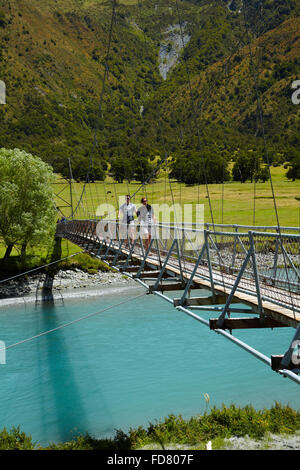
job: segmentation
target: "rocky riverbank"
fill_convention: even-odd
[[[90,274],[78,268],[66,270],[60,270],[55,276],[52,287],[52,291],[54,296],[64,293],[78,292],[85,289],[94,290],[98,290],[105,286],[105,287],[114,286],[122,286],[137,285],[130,278],[117,272],[99,272],[95,274]],[[0,285],[0,299],[23,298],[35,296],[39,296],[39,294],[43,288],[46,276],[45,274],[35,274],[33,275],[20,277]]]
[[[226,439],[216,439],[216,441],[211,441],[193,446],[187,445],[165,444],[164,446],[165,450],[232,450],[230,451],[239,450],[285,450],[300,450],[300,432],[291,435],[275,434],[269,434],[261,439],[253,439],[248,436],[242,437],[236,437],[236,436]],[[154,442],[153,445],[147,445],[140,450],[162,450],[162,446]]]
[[[300,434],[299,432],[293,435],[279,435],[271,434],[263,439],[259,440],[255,440],[248,437],[233,437],[225,440],[225,445],[224,450],[300,450]]]

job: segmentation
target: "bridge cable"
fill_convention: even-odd
[[[243,40],[241,39],[240,39],[232,51],[230,55],[226,60],[223,66],[223,72],[225,68],[229,64],[231,59],[234,55],[237,49],[243,44]],[[215,80],[210,83],[208,91],[204,99],[201,104],[201,108],[202,107],[205,101],[215,88],[215,85],[219,77],[215,74]],[[259,9],[261,14],[261,9],[263,2],[263,0],[261,0],[256,6],[254,11],[253,13],[253,17],[254,19],[256,14]],[[176,4],[179,18],[180,18],[179,8],[178,3],[176,0]],[[183,38],[182,29],[182,23],[179,19],[179,22],[181,27],[181,35]],[[257,29],[257,31],[259,27],[257,23],[256,22]],[[280,5],[278,5],[276,9],[277,10],[278,9]],[[267,29],[269,29],[269,26],[267,26]],[[218,254],[219,258],[220,258],[219,252]],[[183,42],[182,40],[183,44],[184,46],[184,40]],[[198,139],[199,137],[199,132],[198,134]],[[184,58],[186,60],[185,55]],[[213,221],[213,225],[214,227],[214,223]],[[211,205],[210,208],[211,210]],[[214,231],[215,233],[215,228]]]
[[[131,194],[131,198],[133,199],[141,189],[145,190],[145,192],[147,192],[146,185],[155,177],[159,170],[162,165],[164,164],[165,160],[162,160],[154,169],[148,176],[146,179],[145,176],[143,168],[142,169],[143,176],[143,180],[141,184],[134,193]],[[123,73],[129,89],[129,84],[127,76],[125,69],[124,68]],[[134,125],[133,129],[136,137],[136,141],[138,138],[136,130],[136,126]],[[129,190],[128,181],[127,179],[127,183],[128,193],[130,194]],[[115,14],[115,20],[114,20],[116,23],[116,16]],[[145,31],[144,33],[144,39],[145,37]]]
[[[141,184],[133,194],[131,194],[131,198],[133,199],[140,190],[143,189],[147,192],[146,187],[147,184],[155,177],[159,170],[162,165],[164,164],[165,160],[162,160],[154,169],[145,180],[144,172],[143,175],[143,181]],[[123,71],[125,79],[126,79],[128,85],[128,81],[125,69]],[[116,14],[114,14],[114,19],[112,20],[116,23],[117,23],[116,18]],[[137,139],[137,135],[135,125],[134,128],[134,132],[136,136],[136,140]],[[107,217],[112,214],[113,214],[113,212],[106,214],[106,218]],[[127,186],[129,192],[129,190],[128,181],[127,182]],[[144,33],[144,38],[145,36],[145,31]]]
[[[232,49],[232,51],[228,57],[223,64],[221,69],[218,73],[214,72],[214,80],[212,80],[208,83],[209,87],[207,91],[202,100],[201,105],[202,106],[215,90],[218,81],[224,73],[224,71],[227,67],[231,60],[240,48],[245,46],[245,44],[243,40],[243,38],[240,38]],[[253,13],[253,17],[254,19],[257,12],[260,8],[261,7],[264,0],[259,0],[261,1],[257,4]],[[276,9],[277,10],[280,6],[279,4]],[[256,28],[254,24],[253,29]],[[223,81],[224,79],[226,77],[223,77]],[[267,25],[267,29],[269,28]]]
[[[112,0],[112,10],[111,19],[108,38],[108,42],[105,56],[104,61],[105,61],[104,66],[105,66],[104,73],[103,77],[98,110],[99,116],[102,117],[102,108],[104,96],[105,89],[105,85],[108,75],[108,67],[107,60],[108,60],[111,48],[113,30],[113,26],[116,13],[117,0]],[[97,137],[97,133],[99,125],[96,123],[94,134],[94,139],[92,149],[90,156],[88,169],[87,176],[81,196],[80,200],[82,199],[89,176],[93,160],[93,154],[98,144]],[[78,208],[80,201],[79,201],[74,211],[74,215]]]
[[[284,263],[287,280],[289,294],[293,313],[296,319],[295,309],[290,283],[289,275],[287,267],[286,256],[285,251],[283,245],[282,234],[279,219],[274,187],[271,172],[271,167],[266,136],[264,124],[262,105],[258,88],[258,78],[254,70],[254,66],[253,53],[251,46],[250,34],[247,19],[246,1],[243,0],[243,14],[248,44],[249,52],[249,58],[252,66],[256,97],[259,116],[263,140],[264,152],[267,162],[271,190],[274,208],[275,215],[277,223],[277,227],[281,249],[283,256]]]
[[[59,326],[41,333],[7,346],[0,349],[0,351],[8,350],[20,345],[31,341],[47,335],[75,324],[87,319],[91,318],[114,308],[116,308],[127,303],[142,297],[146,295],[146,292],[118,303],[105,308],[96,312],[87,315]]]
[[[224,222],[224,200],[225,186],[224,182],[225,178],[225,160],[223,157],[222,179],[222,191],[221,202],[222,200],[221,207],[221,223],[223,226]]]
[[[205,181],[205,185],[207,194],[210,212],[212,222],[213,226],[213,230],[216,238],[216,234],[214,218],[212,206],[208,184],[206,170],[204,155],[202,153],[202,160],[203,172]],[[192,88],[191,81],[190,71],[188,66],[185,51],[183,55],[184,59],[190,94],[191,102],[194,112],[195,117],[196,115],[196,110],[195,101]],[[178,0],[176,0],[176,7],[178,15],[178,19],[180,27],[180,32],[183,48],[185,48],[182,23],[182,19],[179,7]],[[215,243],[219,263],[219,267],[224,291],[225,293],[225,281],[223,271],[221,264],[221,256],[216,242],[216,245]],[[195,120],[198,142],[198,146],[201,153],[202,148],[202,144],[200,136],[200,131],[196,118]]]
[[[144,182],[140,188],[138,188],[138,190],[134,193],[134,197],[135,195],[141,188],[142,186],[143,188],[145,183]],[[114,12],[113,13],[113,17],[114,17],[115,17]],[[114,19],[115,18],[113,18],[112,23],[113,24]],[[240,41],[238,45],[242,42]],[[230,56],[228,60],[231,60],[229,59],[231,58]],[[213,88],[212,86],[211,89]],[[232,53],[231,57],[232,55],[233,55]],[[112,28],[111,29],[112,31]],[[107,71],[107,68],[106,69]],[[209,201],[210,203],[210,200]]]
[[[113,24],[114,22],[116,17],[116,13],[115,8],[113,8],[113,12],[112,14],[113,16],[111,24],[110,32],[110,36],[108,50],[106,57],[109,55],[110,46],[111,38],[112,40]],[[144,188],[144,186],[146,183],[147,182],[143,182],[141,186],[133,193],[132,198],[133,196],[134,198],[138,191],[139,192],[141,188]],[[160,164],[154,172],[153,172],[151,176],[152,178],[152,175],[155,175],[161,165]],[[215,84],[212,84],[209,91],[212,91],[214,88]],[[232,53],[230,57],[229,56],[228,61],[230,60],[234,53]],[[242,41],[241,42],[241,39],[237,45],[238,48]],[[108,70],[106,66],[106,69],[105,69],[108,75]],[[101,98],[103,95],[103,89],[102,87],[102,91]],[[140,9],[140,1],[139,3],[139,11]],[[101,105],[99,107],[101,110]],[[149,176],[147,180],[149,181]],[[145,37],[145,33],[144,31],[144,35]],[[76,207],[75,211],[77,209]]]
[[[79,254],[84,253],[84,249],[83,251],[76,252],[76,253],[63,258],[38,267],[16,275],[10,277],[3,280],[0,280],[0,284],[4,283],[34,272],[38,271],[42,269],[61,262],[75,256]]]
[[[76,188],[76,183],[75,183],[71,181],[72,189],[74,191],[76,198],[77,199],[79,200],[78,194]],[[81,210],[83,211],[85,210],[83,201],[82,200],[80,204],[81,206]],[[70,158],[70,166],[72,169],[72,163]],[[73,212],[73,219],[74,217],[74,210]]]

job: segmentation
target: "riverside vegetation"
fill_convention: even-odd
[[[293,434],[300,431],[300,412],[289,407],[276,403],[271,409],[255,410],[251,405],[240,408],[233,405],[228,407],[224,406],[220,409],[214,408],[200,416],[195,416],[185,420],[180,416],[170,415],[163,421],[155,424],[151,423],[147,428],[139,427],[135,429],[131,429],[126,433],[121,430],[116,430],[114,437],[102,439],[97,439],[88,435],[75,437],[72,441],[42,446],[32,440],[31,436],[27,435],[18,428],[14,428],[10,430],[3,429],[0,433],[0,450],[11,450],[15,449],[24,450],[112,450],[119,451],[132,449],[153,448],[167,449],[172,448],[197,449],[204,449],[207,442],[211,440],[214,449],[221,449],[225,447],[225,440],[234,436],[239,437],[249,436],[251,438],[260,440],[268,437],[269,433],[285,436]]]

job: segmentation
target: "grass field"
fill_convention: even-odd
[[[74,218],[85,219],[94,217],[100,205],[99,215],[106,211],[110,212],[118,206],[120,197],[122,202],[126,194],[133,194],[138,191],[134,199],[135,204],[139,206],[141,197],[146,195],[151,204],[178,204],[182,205],[193,203],[193,213],[195,214],[196,204],[204,204],[204,222],[211,222],[211,213],[208,201],[206,186],[185,186],[174,181],[170,183],[166,175],[162,174],[156,182],[143,187],[137,182],[119,184],[114,182],[109,178],[104,182],[97,182],[86,185],[81,203],[78,204],[84,187],[83,183],[72,183],[73,208],[78,207]],[[229,182],[224,185],[209,185],[208,190],[211,202],[212,214],[215,223],[250,225],[272,226],[277,225],[270,181],[263,183],[258,183],[255,189],[253,183],[245,183]],[[300,226],[300,180],[293,182],[286,179],[285,175],[286,171],[283,167],[272,167],[271,172],[280,225],[292,227]],[[71,208],[67,207],[71,199],[70,186],[58,178],[54,188],[57,205],[68,218],[71,214]],[[46,247],[42,250],[27,249],[26,270],[49,261],[51,247]],[[78,252],[80,248],[65,240],[62,244],[62,258]],[[4,256],[5,247],[0,245],[0,259]],[[20,253],[14,249],[11,256],[18,257]],[[224,198],[222,203],[222,193],[224,193]],[[254,202],[255,204],[255,219],[254,216]]]
[[[207,190],[206,185],[196,186],[187,186],[174,181],[170,183],[167,177],[162,174],[157,181],[141,188],[133,199],[136,205],[140,204],[141,197],[146,195],[151,204],[194,204],[193,213],[195,213],[197,203],[204,204],[204,222],[211,222],[213,217],[215,223],[270,226],[277,225],[275,211],[270,182],[256,184],[247,182],[242,184],[237,182],[227,182],[224,186],[215,184],[209,185]],[[74,218],[86,218],[93,217],[97,212],[98,207],[98,216],[107,211],[111,212],[111,206],[118,207],[119,197],[123,201],[125,195],[129,193],[133,195],[142,185],[136,182],[119,184],[108,179],[104,182],[97,182],[86,185],[85,191],[82,198],[82,202],[77,205],[83,190],[83,183],[73,183],[72,195],[74,209],[78,206]],[[300,181],[290,182],[285,176],[286,170],[282,167],[272,167],[271,172],[280,226],[300,226]],[[55,186],[55,193],[60,195],[65,201],[70,202],[70,186],[58,182]],[[58,206],[65,206],[64,202],[58,196],[57,201]],[[70,208],[62,208],[69,217],[71,213]],[[211,203],[211,211],[209,205],[208,192]]]

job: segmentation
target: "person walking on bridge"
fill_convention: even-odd
[[[151,241],[152,235],[154,228],[155,221],[154,212],[152,206],[148,202],[146,196],[141,199],[142,206],[138,209],[137,213],[138,219],[140,223],[140,234],[141,238],[145,239],[144,245],[146,250],[148,249]]]
[[[133,243],[135,236],[135,230],[134,217],[137,213],[136,207],[131,201],[131,196],[127,194],[125,198],[126,202],[120,206],[119,211],[119,216],[118,214],[119,219],[123,215],[122,221],[120,225],[121,225],[120,235],[122,239],[128,240],[129,236],[131,240],[131,243]]]

